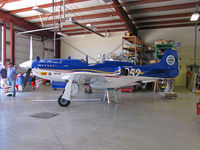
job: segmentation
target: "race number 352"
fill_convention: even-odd
[[[141,71],[140,69],[134,69],[126,68],[129,69],[129,76],[136,76],[136,77],[140,75]]]

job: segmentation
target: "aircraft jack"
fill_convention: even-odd
[[[116,103],[118,103],[118,101],[115,89],[113,88],[107,88],[106,87],[105,92],[103,100],[105,103],[107,99],[107,104],[110,104],[111,103],[110,98],[109,90],[110,91],[112,91],[112,95],[113,95]]]

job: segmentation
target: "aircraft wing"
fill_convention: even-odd
[[[155,80],[145,80],[147,81],[142,81],[142,83],[146,83],[155,82]]]
[[[72,75],[73,74],[75,76],[76,76],[91,77],[89,78],[93,77],[97,77],[100,76],[98,77],[110,76],[114,76],[112,77],[116,76],[120,76],[119,75],[105,74],[94,73],[86,72],[75,72],[70,74]],[[63,75],[62,80],[68,80],[70,76],[68,75],[64,76]]]
[[[70,76],[70,75],[77,76],[82,76],[86,78],[86,77],[90,77],[90,78],[94,77],[98,77],[111,76],[115,76],[113,77],[118,76],[120,76],[122,71],[123,70],[119,67],[117,67],[113,69],[113,72],[106,72],[98,70],[95,70],[95,73],[92,69],[91,72],[87,71],[73,72],[69,74],[71,75],[67,74],[62,77],[62,80],[68,80]]]

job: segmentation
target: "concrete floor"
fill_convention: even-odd
[[[177,90],[178,96],[177,100],[167,100],[161,99],[158,95],[151,92],[122,93],[118,92],[120,101],[118,105],[113,102],[109,105],[99,101],[97,102],[72,102],[68,108],[60,108],[55,101],[46,101],[40,102],[31,100],[54,100],[60,95],[61,91],[54,91],[48,86],[44,86],[31,93],[17,93],[17,97],[6,97],[1,92],[0,101],[0,150],[134,150],[200,150],[200,116],[196,116],[196,103],[199,98],[188,92],[184,89]],[[45,112],[58,113],[59,115],[49,119],[41,119],[30,117],[30,115],[41,112]],[[91,94],[91,97],[103,98],[102,92],[98,92],[97,96]]]

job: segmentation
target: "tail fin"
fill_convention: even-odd
[[[160,62],[159,63],[160,66],[163,66],[161,67],[168,70],[167,73],[167,78],[171,78],[176,77],[179,73],[178,64],[178,60],[177,51],[169,49],[168,48],[162,57]]]

